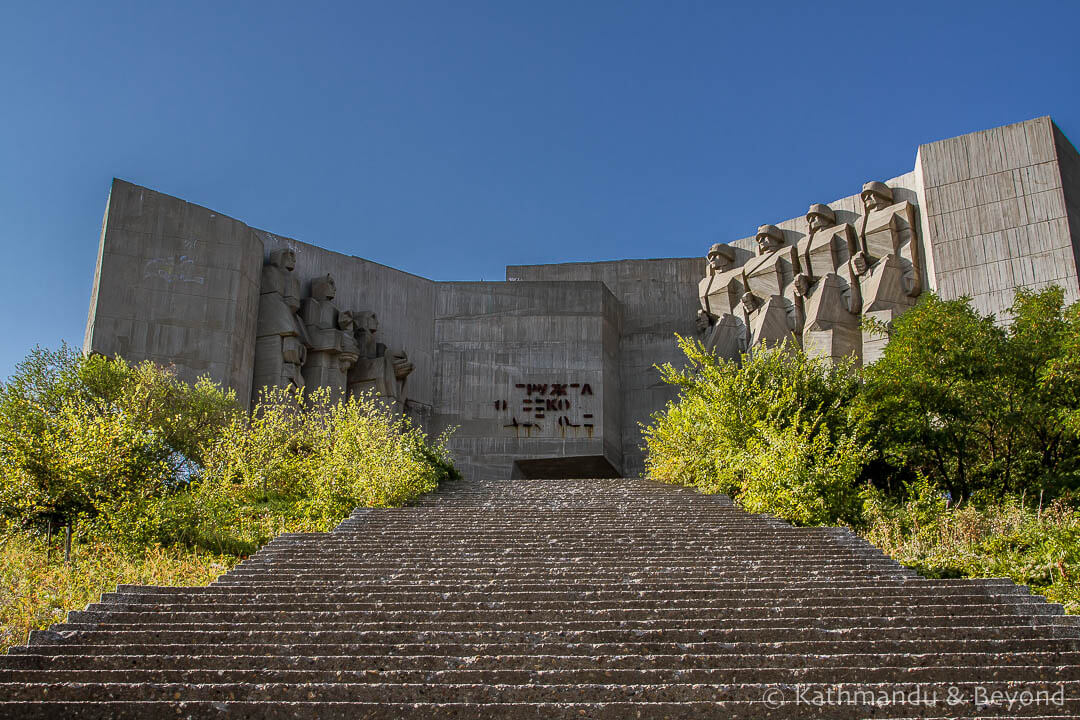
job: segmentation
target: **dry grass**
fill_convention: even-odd
[[[865,534],[866,538],[902,563],[932,577],[1008,577],[1055,602],[1062,603],[1068,613],[1080,613],[1080,513],[1063,502],[1054,502],[1045,507],[1017,502],[1007,502],[986,508],[964,507],[938,512],[918,512],[910,507],[901,507],[875,517]]]
[[[44,628],[63,621],[68,610],[84,608],[88,603],[97,602],[102,593],[112,591],[118,583],[187,586],[207,585],[239,561],[238,557],[213,555],[177,548],[166,549],[152,548],[139,555],[124,554],[103,543],[75,544],[71,564],[64,562],[62,538],[53,538],[51,555],[43,538],[21,531],[6,531],[0,535],[0,651],[25,642],[29,630]]]

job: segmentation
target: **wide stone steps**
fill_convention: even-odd
[[[1012,682],[1053,682],[1076,681],[1074,667],[1048,667],[1044,665],[1000,666],[984,671],[981,666],[918,667],[914,668],[887,667],[871,668],[854,666],[830,668],[757,667],[751,668],[698,668],[673,665],[665,668],[611,668],[593,667],[549,670],[526,668],[487,667],[474,669],[416,669],[400,670],[378,669],[267,669],[257,662],[247,666],[231,665],[227,668],[213,669],[199,667],[156,669],[137,667],[110,669],[0,669],[0,688],[5,683],[193,683],[206,684],[229,683],[320,683],[381,684],[404,683],[522,685],[534,683],[546,685],[607,684],[735,684],[892,682],[901,669],[906,682],[935,683],[981,682],[1001,679]]]
[[[902,718],[1021,717],[1057,719],[1080,716],[1080,623],[1049,602],[1006,580],[933,580],[921,579],[845,529],[798,529],[776,519],[746,514],[724,499],[637,480],[524,481],[453,484],[405,509],[356,511],[331,533],[286,533],[208,587],[172,588],[125,585],[0,658],[0,717],[39,718],[187,717],[304,718]],[[846,691],[864,694],[829,703],[828,694]],[[1029,692],[1041,702],[1020,702],[1017,692]]]
[[[631,697],[643,702],[701,702],[730,701],[758,704],[773,685],[760,683],[733,684],[687,683],[632,684],[608,683],[544,684],[532,681],[525,684],[497,684],[486,682],[467,684],[439,683],[350,683],[340,682],[316,684],[272,683],[134,683],[0,683],[0,696],[17,701],[76,701],[84,698],[87,691],[92,690],[111,700],[175,700],[177,695],[192,700],[241,700],[261,702],[319,700],[323,702],[370,702],[403,703],[421,701],[431,703],[549,702],[554,701],[596,703],[619,701]],[[922,693],[946,697],[951,687],[966,690],[973,696],[976,685],[988,693],[1012,689],[1007,681],[990,680],[978,683],[898,683],[896,689],[911,692],[918,687]],[[1025,683],[1032,692],[1064,690],[1066,698],[1077,697],[1080,680],[1042,680]],[[825,694],[834,683],[808,683],[805,694]],[[851,683],[851,690],[864,686],[874,689],[875,683]],[[1080,700],[1073,700],[1070,707],[1080,710]]]
[[[1028,667],[1071,670],[1080,662],[1080,651],[1068,652],[1031,651],[998,654],[991,666],[986,665],[986,655],[977,652],[835,654],[817,655],[764,653],[757,655],[664,654],[562,655],[493,655],[469,656],[422,654],[408,656],[362,655],[281,656],[230,654],[47,655],[22,653],[8,656],[0,672],[27,670],[67,671],[78,670],[170,670],[183,669],[206,670],[306,670],[329,672],[345,671],[364,672],[462,670],[541,670],[614,669],[673,670],[710,669],[732,671],[778,670],[793,678],[805,673],[832,670],[844,671],[853,668],[863,672],[885,673],[902,669],[905,677],[918,672],[966,672],[969,668],[984,669],[990,673]]]
[[[880,714],[880,705],[850,704],[841,707],[813,705],[814,696],[807,696],[802,702],[792,701],[775,705],[759,702],[721,701],[693,703],[681,702],[647,702],[635,699],[603,703],[546,702],[542,703],[500,702],[477,704],[470,703],[302,702],[187,701],[13,702],[6,707],[15,717],[37,720],[62,716],[76,720],[95,718],[138,719],[158,717],[205,718],[263,718],[267,720],[295,720],[299,718],[319,718],[323,720],[372,720],[378,718],[478,720],[509,718],[528,720],[576,720],[602,718],[662,718],[666,720],[696,720],[713,717],[735,720],[760,720],[764,718],[798,717],[809,720],[874,718],[880,720],[920,719],[981,720],[991,717],[1023,718],[1033,720],[1073,720],[1077,717],[1074,703],[1061,707],[1062,714],[1034,714],[1029,706],[1018,707],[1014,712],[1004,701],[978,714],[955,715],[957,709],[944,698],[934,698],[933,705],[919,699],[919,704],[907,703],[899,707],[890,706],[888,718]],[[963,703],[974,711],[974,704]]]

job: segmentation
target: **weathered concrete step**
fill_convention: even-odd
[[[418,570],[443,572],[448,574],[489,570],[506,574],[565,573],[612,575],[629,572],[638,574],[653,571],[669,574],[721,573],[734,574],[757,573],[765,577],[784,572],[830,573],[839,576],[856,576],[862,574],[881,574],[903,568],[893,560],[874,560],[837,562],[794,559],[782,562],[728,563],[705,560],[695,562],[675,561],[666,562],[648,558],[609,558],[597,560],[570,557],[554,558],[549,562],[540,562],[529,559],[503,556],[498,558],[435,562],[373,560],[369,562],[343,563],[338,567],[332,560],[310,567],[278,567],[274,565],[251,564],[236,567],[229,573],[254,575],[275,572],[282,574],[325,574],[336,569],[343,573],[359,573]]]
[[[368,516],[345,520],[342,524],[352,524],[358,528],[377,527],[408,528],[420,523],[427,523],[441,531],[451,532],[463,525],[486,525],[487,532],[497,532],[507,527],[549,527],[571,533],[595,532],[594,525],[558,525],[568,519],[592,521],[603,526],[624,527],[631,531],[641,531],[640,521],[643,516],[660,528],[717,524],[723,530],[757,532],[762,534],[792,532],[807,535],[842,534],[835,528],[797,527],[785,522],[768,519],[719,506],[635,504],[620,508],[599,505],[586,510],[562,509],[539,509],[530,505],[496,506],[490,508],[436,507],[400,508],[373,512]],[[312,536],[318,533],[293,533],[293,537]]]
[[[446,619],[455,620],[490,620],[502,616],[564,621],[578,615],[595,619],[664,616],[731,618],[749,620],[777,617],[810,620],[829,617],[952,617],[959,622],[976,617],[1020,617],[1020,623],[1030,616],[1048,616],[1073,622],[1080,622],[1080,616],[1063,614],[1062,606],[1056,603],[996,604],[989,603],[912,605],[901,601],[886,605],[869,599],[864,605],[847,602],[831,604],[806,599],[800,603],[778,604],[746,604],[740,607],[689,601],[642,601],[631,604],[590,601],[547,603],[524,602],[362,603],[304,602],[164,604],[93,602],[84,611],[98,614],[104,622],[137,622],[157,618],[164,622],[188,619],[193,622],[217,619],[239,622],[266,622],[285,619],[318,623],[334,619],[349,620],[374,619],[389,621]],[[69,621],[93,616],[69,614]]]
[[[214,634],[228,632],[232,638],[254,633],[289,633],[285,641],[296,641],[291,635],[302,633],[339,633],[350,638],[365,640],[372,634],[408,633],[410,638],[420,634],[435,635],[436,639],[452,638],[466,633],[471,640],[475,633],[509,633],[574,635],[611,632],[629,633],[672,633],[675,641],[691,639],[685,635],[694,630],[711,640],[733,639],[786,639],[795,636],[805,639],[825,639],[834,633],[857,638],[866,637],[868,631],[879,630],[891,637],[899,630],[919,638],[948,631],[954,637],[961,635],[987,637],[1059,637],[1080,639],[1080,625],[1067,615],[1036,618],[1012,618],[949,622],[949,617],[913,619],[868,618],[731,620],[719,621],[714,618],[689,618],[618,620],[550,620],[508,619],[490,620],[379,621],[371,622],[328,621],[323,623],[275,621],[253,622],[167,622],[117,623],[70,621],[50,626],[50,630],[60,633],[110,631],[159,635],[163,633],[193,633]],[[404,638],[390,635],[391,641],[396,642]]]
[[[372,542],[372,538],[388,538],[393,535],[416,540],[447,541],[473,536],[480,542],[539,540],[602,542],[612,538],[646,541],[653,536],[645,529],[654,528],[657,538],[675,541],[697,539],[731,543],[760,541],[815,543],[842,542],[859,543],[855,535],[841,535],[818,528],[762,528],[756,524],[748,524],[743,531],[718,518],[715,522],[694,522],[688,519],[674,519],[668,524],[643,524],[639,517],[620,522],[606,522],[595,519],[580,518],[581,525],[588,525],[589,530],[569,530],[565,523],[576,519],[559,516],[547,524],[529,524],[523,521],[492,525],[490,520],[477,521],[475,525],[457,520],[442,526],[418,519],[414,524],[368,524],[357,526],[355,532],[333,532],[321,537],[315,534],[286,536],[275,543],[316,543],[339,544]],[[431,528],[431,534],[423,534],[423,528]]]
[[[946,672],[950,669],[1009,667],[1080,668],[1080,651],[1038,651],[1001,653],[988,663],[987,656],[979,652],[876,654],[744,654],[700,654],[520,655],[484,654],[466,656],[430,654],[400,656],[388,655],[355,655],[298,656],[209,654],[201,655],[141,654],[137,655],[56,655],[30,654],[34,649],[22,647],[22,653],[0,656],[0,668],[33,670],[97,669],[106,670],[271,670],[354,671],[513,670],[683,669],[698,669],[753,672],[763,669],[780,669],[795,678],[798,673],[829,669],[855,668],[870,672],[875,668],[899,668],[907,672],[927,668]]]
[[[1026,587],[1005,578],[971,579],[929,579],[918,577],[868,583],[861,579],[830,584],[817,580],[804,581],[800,580],[767,582],[748,580],[729,582],[710,580],[701,584],[715,591],[733,591],[743,595],[767,594],[774,595],[800,594],[810,590],[831,590],[838,595],[846,593],[872,593],[878,596],[917,597],[937,597],[950,594],[965,595],[980,595],[988,592],[1011,595],[1029,595]],[[117,584],[117,593],[145,595],[230,594],[238,591],[210,586],[169,586]],[[651,587],[648,578],[626,582],[645,588]],[[407,587],[420,587],[429,583],[426,579],[417,579]],[[543,587],[559,587],[560,581],[543,582]],[[566,584],[569,589],[581,589],[581,583],[571,582]],[[304,594],[306,585],[295,585],[296,592]],[[463,587],[454,582],[447,587]],[[356,583],[356,587],[366,587],[365,583]],[[669,579],[659,584],[670,584]]]
[[[818,627],[741,629],[666,626],[643,629],[561,629],[546,625],[527,631],[496,625],[467,630],[444,629],[422,630],[375,629],[371,630],[280,630],[269,627],[247,630],[224,628],[208,630],[150,630],[111,628],[57,632],[31,631],[29,638],[30,645],[51,643],[126,644],[155,643],[200,645],[209,643],[316,644],[409,643],[421,640],[433,643],[474,643],[489,644],[507,642],[617,643],[632,637],[637,642],[662,641],[670,643],[720,642],[741,643],[770,643],[796,640],[827,642],[835,640],[854,641],[924,640],[947,639],[1016,640],[1061,638],[1080,640],[1079,628],[1058,625],[981,627],[974,628],[941,626],[893,627],[857,626],[834,630]]]
[[[112,700],[140,700],[293,701],[382,702],[386,703],[433,702],[487,703],[492,702],[612,702],[632,698],[638,702],[726,702],[763,703],[767,692],[774,692],[782,686],[759,683],[735,684],[587,684],[565,685],[524,684],[344,683],[304,684],[269,683],[261,684],[237,683],[43,683],[39,684],[1,683],[0,696],[10,701],[79,700],[88,697],[103,697]],[[874,694],[878,691],[946,699],[950,692],[975,699],[977,691],[987,694],[1017,690],[1008,682],[991,681],[982,683],[912,683],[802,684],[803,697],[856,692]],[[1032,693],[1061,694],[1063,709],[1080,711],[1080,681],[1024,682],[1024,689]],[[874,705],[863,701],[864,710]]]
[[[208,587],[229,592],[249,591],[260,588],[280,592],[304,588],[310,591],[367,592],[370,597],[375,591],[370,587],[380,579],[377,574],[335,579],[311,577],[254,578],[222,576]],[[472,575],[454,575],[436,576],[431,579],[446,581],[442,586],[451,585],[445,592],[474,592],[490,588],[494,591],[492,579],[502,582],[512,590],[517,583],[530,585],[544,581],[545,575],[539,574],[504,576],[497,573],[478,574]],[[830,582],[859,581],[868,584],[906,579],[908,575],[897,573],[893,574],[843,576],[804,574],[793,579],[808,581],[820,581],[823,590]],[[707,592],[713,589],[706,581],[710,580],[725,581],[732,585],[752,583],[752,577],[713,575],[698,582],[687,582],[685,593]],[[592,587],[594,593],[607,594],[605,587],[614,584],[602,578],[568,575],[560,578],[576,581],[576,589],[583,592]],[[621,586],[622,591],[636,589],[645,591],[631,582]],[[771,582],[782,580],[781,574],[766,578]],[[387,594],[396,592],[391,588]],[[404,587],[400,592],[409,592]]]
[[[239,566],[235,569],[261,573],[267,570],[321,572],[337,568],[344,572],[400,567],[419,568],[473,569],[487,567],[527,571],[575,568],[588,571],[612,572],[624,571],[637,565],[666,569],[671,572],[711,569],[733,572],[759,571],[763,572],[805,569],[842,573],[873,572],[900,566],[895,560],[879,556],[834,558],[811,555],[786,558],[737,559],[727,558],[693,558],[682,554],[665,557],[627,554],[590,557],[579,555],[554,553],[550,556],[504,553],[497,556],[480,556],[432,558],[384,555],[358,558],[341,558],[325,556],[313,563],[290,560],[267,562],[260,559]]]
[[[217,669],[187,668],[147,669],[136,667],[120,669],[53,669],[21,670],[0,668],[0,683],[108,683],[112,684],[177,683],[211,684],[220,683],[327,683],[365,684],[400,683],[525,685],[621,684],[632,685],[678,684],[823,683],[913,683],[1060,682],[1077,680],[1080,666],[1058,666],[1030,665],[959,667],[860,667],[794,668],[788,667],[728,668],[722,669],[673,667],[666,668],[624,669],[602,667],[546,670],[497,668],[438,670],[383,670],[373,666],[363,669],[295,669],[235,668]]]
[[[460,601],[482,602],[486,600],[628,600],[646,597],[680,599],[716,598],[723,588],[712,587],[703,583],[688,589],[658,588],[629,585],[614,589],[605,589],[605,585],[580,585],[563,589],[545,590],[516,590],[512,587],[504,590],[482,582],[431,588],[423,586],[392,588],[382,591],[374,588],[368,583],[310,583],[306,584],[265,582],[248,584],[218,584],[207,586],[209,590],[219,591],[217,597],[245,598],[261,594],[288,594],[309,595],[322,593],[325,597],[357,601],[418,602],[456,599]],[[1004,591],[997,593],[986,593],[990,597],[996,597],[999,602],[1009,602],[1014,597],[1033,597],[1035,602],[1045,602],[1042,597]],[[823,585],[818,592],[808,588],[804,591],[805,597],[845,597]],[[973,593],[956,592],[950,594],[942,593],[942,597],[966,595]],[[853,599],[872,595],[846,595]],[[788,593],[782,597],[796,597],[795,593]],[[210,597],[211,593],[203,593],[203,597]]]
[[[328,570],[299,571],[251,570],[243,569],[225,574],[219,578],[219,582],[292,582],[301,583],[311,581],[339,582],[381,576],[387,572],[422,572],[440,578],[497,576],[511,578],[562,577],[566,578],[618,576],[631,579],[653,574],[647,566],[627,566],[626,571],[620,574],[618,569],[588,567],[572,565],[543,568],[533,566],[485,565],[452,567],[429,565],[412,565],[396,566],[388,564],[381,567],[358,568],[335,573]],[[795,565],[785,568],[737,569],[703,565],[694,569],[698,575],[719,579],[750,580],[755,578],[768,579],[864,579],[868,581],[904,576],[906,571],[899,566],[884,566],[877,568],[852,568],[845,570],[807,565]],[[677,569],[672,568],[663,573],[667,577],[679,576]]]
[[[573,603],[557,608],[534,608],[498,609],[482,607],[440,610],[425,607],[405,609],[364,608],[358,609],[335,608],[319,610],[297,606],[290,610],[274,606],[255,607],[237,606],[233,609],[182,610],[165,607],[148,610],[122,610],[95,603],[83,611],[69,611],[66,623],[107,624],[170,624],[222,623],[249,624],[280,623],[303,624],[325,628],[327,623],[347,624],[408,622],[413,623],[462,623],[522,621],[539,622],[583,622],[700,621],[750,623],[773,621],[812,623],[817,622],[869,622],[896,623],[941,622],[947,618],[959,626],[1007,624],[1035,624],[1061,621],[1078,622],[1080,617],[1062,615],[1060,606],[1050,604],[1029,606],[1035,611],[1018,616],[1009,606],[932,606],[929,610],[875,605],[858,608],[847,605],[785,608],[779,607],[633,607],[583,608]]]
[[[430,573],[435,577],[456,578],[466,577],[476,579],[483,577],[534,579],[548,577],[581,578],[602,578],[597,574],[589,574],[589,568],[552,568],[548,570],[488,567],[462,568],[409,567],[404,569],[388,567],[372,568],[370,572],[356,571],[336,577],[332,574],[283,574],[276,576],[267,573],[248,575],[241,573],[235,575],[225,574],[215,581],[217,585],[274,583],[346,585],[352,582],[380,576],[382,572],[411,570]],[[725,571],[718,568],[702,568],[702,573],[713,579],[726,579],[736,582],[749,582],[759,578],[764,581],[780,581],[786,578],[794,580],[821,580],[826,581],[841,580],[862,581],[869,583],[905,577],[907,571],[897,570],[862,571],[840,572],[810,568],[793,568],[785,570],[774,570],[757,575],[747,572]],[[635,578],[654,575],[647,569],[639,566],[632,570],[629,566],[623,577]],[[667,572],[667,576],[678,576],[677,572]]]
[[[644,546],[655,540],[677,548],[696,543],[706,543],[724,548],[753,549],[754,543],[761,543],[763,549],[779,548],[788,542],[809,548],[843,549],[875,547],[855,538],[840,538],[829,536],[809,536],[804,534],[785,536],[753,534],[730,535],[720,532],[715,528],[682,528],[666,531],[658,529],[656,538],[643,534],[638,535],[611,528],[600,533],[568,534],[555,529],[539,530],[509,527],[497,535],[459,526],[453,533],[423,534],[423,526],[418,526],[415,530],[407,531],[399,529],[365,528],[353,534],[337,533],[328,538],[318,538],[277,541],[270,548],[315,548],[320,547],[365,550],[377,548],[393,538],[398,538],[422,547],[443,547],[461,543],[468,538],[474,538],[481,547],[506,544],[504,546],[547,544],[566,547],[575,546],[586,548],[609,548],[621,545]]]
[[[683,590],[675,584],[665,586],[628,584],[616,587],[588,584],[577,584],[546,589],[534,583],[507,586],[478,582],[466,585],[460,584],[393,586],[384,588],[368,583],[332,587],[292,584],[245,586],[213,585],[202,588],[181,588],[171,593],[104,593],[103,602],[149,603],[290,601],[301,602],[375,602],[390,603],[463,602],[473,604],[504,602],[565,602],[586,601],[622,603],[648,599],[660,601],[759,601],[783,605],[826,600],[843,600],[866,604],[904,598],[903,593],[892,593],[884,589],[875,594],[871,586],[864,591],[844,591],[826,586],[797,588],[790,591],[766,591],[704,583]],[[1010,590],[979,592],[980,588],[972,587],[967,591],[911,594],[912,604],[953,602],[1044,603],[1045,599],[1040,596]]]
[[[676,561],[684,563],[695,553],[699,553],[711,563],[745,565],[787,562],[797,559],[836,563],[840,562],[883,561],[889,559],[880,552],[805,550],[790,548],[772,553],[757,551],[753,554],[724,552],[694,548],[682,548],[666,552],[639,551],[622,548],[602,549],[562,548],[539,548],[531,549],[509,548],[488,552],[449,548],[429,552],[413,551],[401,548],[383,549],[378,551],[342,552],[306,550],[302,553],[278,552],[254,556],[246,561],[245,565],[271,564],[284,566],[341,563],[347,566],[363,565],[373,561],[409,560],[413,562],[471,561],[489,561],[494,559],[535,560],[543,559],[549,562],[560,560],[588,561],[607,560],[614,558],[649,562]]]
[[[264,718],[268,720],[379,720],[389,718],[416,720],[429,718],[461,720],[566,720],[663,718],[667,720],[700,720],[704,718],[728,718],[732,720],[784,720],[791,718],[810,720],[853,720],[870,717],[886,720],[905,718],[964,720],[988,720],[995,717],[1023,717],[1032,720],[1076,720],[1072,706],[1041,708],[1033,712],[1028,708],[1013,714],[986,714],[986,710],[974,706],[970,715],[959,715],[955,707],[889,707],[890,718],[881,718],[879,705],[820,706],[792,701],[773,708],[763,702],[726,701],[687,703],[655,703],[628,701],[604,703],[428,703],[290,702],[272,703],[224,701],[116,701],[50,702],[0,702],[0,715],[36,720],[64,717],[74,720],[98,720],[105,718],[124,720],[158,717],[183,718]],[[1045,711],[1061,709],[1063,713],[1049,714]],[[893,710],[907,712],[893,714]]]
[[[279,642],[274,643],[240,642],[227,646],[218,641],[210,641],[204,644],[155,642],[127,644],[120,643],[94,644],[83,641],[58,644],[51,638],[48,644],[33,644],[15,652],[88,656],[96,654],[134,655],[147,654],[204,655],[247,655],[252,654],[321,656],[346,654],[412,656],[432,654],[461,656],[492,655],[596,655],[651,654],[674,655],[692,654],[725,655],[799,654],[816,656],[834,654],[921,654],[941,652],[1007,653],[1026,653],[1053,650],[1074,652],[1080,650],[1080,643],[1074,640],[1054,639],[1038,636],[1022,639],[950,638],[858,640],[839,638],[825,641],[792,639],[764,643],[756,641],[703,641],[691,642],[651,641],[623,636],[616,642],[545,642],[534,640],[509,640],[500,643],[482,642],[437,643],[427,640],[391,645],[384,642],[363,643]],[[49,631],[35,631],[39,640]]]
[[[846,561],[796,557],[784,560],[734,563],[722,560],[677,558],[664,559],[610,556],[603,558],[555,557],[548,561],[541,561],[530,557],[503,555],[497,557],[436,560],[399,560],[377,558],[367,561],[342,562],[341,572],[384,572],[397,569],[401,572],[412,570],[459,572],[490,568],[504,572],[514,570],[520,573],[567,571],[611,575],[622,572],[644,572],[644,568],[674,574],[684,572],[692,574],[696,571],[739,573],[755,572],[767,575],[791,571],[832,572],[838,575],[877,574],[903,567],[892,560],[881,558],[851,558]],[[282,572],[326,572],[335,568],[334,558],[327,558],[321,562],[306,568],[282,567]],[[264,573],[275,570],[274,564],[255,562],[237,566],[232,572]]]
[[[445,542],[440,547],[412,548],[398,546],[388,539],[385,543],[356,547],[282,546],[261,550],[248,559],[252,562],[291,562],[330,560],[363,562],[373,559],[411,559],[415,561],[440,560],[449,558],[494,559],[509,556],[522,559],[560,557],[602,560],[613,558],[656,559],[660,561],[711,559],[717,562],[764,562],[798,558],[811,558],[829,561],[888,558],[880,549],[870,546],[844,546],[830,545],[794,547],[779,543],[774,546],[756,546],[752,542],[742,546],[727,544],[722,547],[704,548],[691,545],[658,547],[640,546],[632,547],[629,540],[610,544],[546,543],[542,546],[504,544],[499,547],[481,547],[465,542]]]

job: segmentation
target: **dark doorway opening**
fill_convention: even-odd
[[[549,479],[608,478],[619,478],[622,474],[603,456],[582,456],[549,458],[514,461],[512,479]]]

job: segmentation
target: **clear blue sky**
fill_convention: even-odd
[[[105,197],[114,175],[189,200],[265,229],[437,279],[502,279],[505,264],[701,255],[710,244],[751,234],[757,225],[799,215],[812,201],[827,201],[856,192],[866,179],[891,177],[912,169],[917,144],[1050,113],[1075,144],[1080,140],[1080,2],[748,2],[735,9],[722,2],[489,1],[293,2],[0,2],[0,237],[4,250],[1,379],[32,346],[82,341]]]

